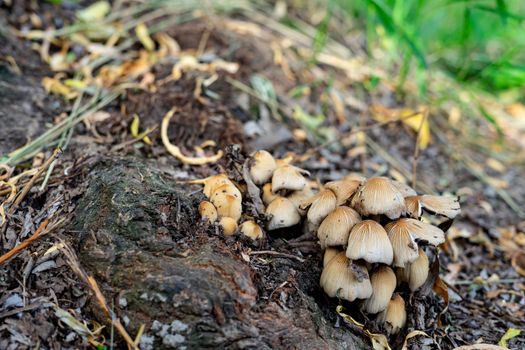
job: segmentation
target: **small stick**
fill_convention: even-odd
[[[423,117],[418,128],[417,136],[413,158],[412,171],[412,188],[416,189],[417,175],[417,165],[420,152],[420,143],[422,132],[423,125],[424,125],[428,117],[429,111],[426,107],[423,113]]]
[[[45,219],[40,225],[33,235],[16,246],[8,252],[0,257],[0,265],[1,265],[13,257],[26,248],[41,235],[42,231],[45,229],[48,224],[49,220]]]
[[[305,261],[304,259],[294,255],[290,254],[273,251],[265,250],[261,251],[253,251],[248,254],[251,255],[271,255],[289,258],[292,259],[294,259],[300,262],[304,262]]]

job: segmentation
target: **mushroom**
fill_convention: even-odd
[[[252,220],[250,220],[243,222],[240,226],[240,232],[244,235],[252,239],[252,240],[256,240],[262,238],[263,236],[263,232],[261,228],[256,222]]]
[[[371,273],[370,279],[373,292],[371,297],[366,300],[363,305],[363,309],[367,312],[373,314],[380,312],[386,309],[396,287],[396,278],[395,274],[391,268],[383,265]]]
[[[351,230],[348,241],[348,246],[346,251],[346,255],[349,259],[354,260],[363,259],[370,263],[378,263],[391,264],[393,260],[393,249],[385,229],[379,224],[372,220],[365,220],[356,224]]]
[[[305,212],[307,211],[301,209],[300,204],[313,196],[314,196],[314,194],[312,188],[308,183],[302,190],[294,191],[285,197],[287,198],[294,203],[299,212],[302,216],[307,213]]]
[[[317,232],[317,235],[323,248],[327,246],[343,246],[347,244],[350,231],[354,225],[361,221],[361,218],[355,210],[349,207],[343,206],[339,206],[326,217],[322,222]]]
[[[405,199],[406,208],[406,212],[409,216],[413,218],[418,219],[421,217],[422,213],[422,207],[419,198],[421,196],[406,196]]]
[[[424,284],[428,277],[429,271],[429,260],[426,254],[423,249],[419,249],[418,257],[413,263],[408,264],[406,268],[402,269],[402,280],[408,283],[411,291],[414,291],[421,287]]]
[[[267,183],[263,186],[262,191],[263,189],[263,196],[262,194],[263,203],[267,206],[276,198],[280,196],[272,192],[272,185],[271,183]]]
[[[202,219],[206,219],[206,221],[210,224],[216,221],[218,217],[218,215],[217,211],[215,207],[211,202],[207,201],[202,201],[199,205],[198,211]]]
[[[360,185],[362,181],[356,180],[350,179],[345,179],[337,181],[333,181],[326,183],[324,187],[333,191],[336,196],[337,205],[343,205],[356,191]]]
[[[369,179],[361,185],[353,197],[351,203],[353,208],[357,210],[362,216],[377,215],[385,215],[391,219],[395,219],[402,215],[405,211],[405,204],[403,196],[393,183],[387,177],[375,177]]]
[[[322,272],[320,280],[320,284],[328,296],[333,297],[337,297],[345,300],[352,301],[356,299],[364,299],[369,298],[372,294],[372,289],[366,268],[362,265],[358,264],[354,264],[356,269],[358,270],[358,273],[349,268],[350,260],[345,256],[344,252],[340,252],[327,263]]]
[[[219,223],[222,228],[225,235],[229,236],[233,235],[236,231],[238,227],[237,222],[237,220],[231,217],[230,217],[225,216],[220,219]]]
[[[210,200],[212,200],[213,202],[214,197],[219,195],[220,194],[228,194],[233,196],[242,200],[242,195],[240,191],[234,184],[230,182],[231,183],[226,183],[218,186],[213,189],[210,196]]]
[[[250,168],[250,175],[254,183],[258,185],[264,184],[270,180],[277,166],[275,160],[272,155],[268,152],[264,150],[259,150],[252,155],[252,162]]]
[[[218,187],[225,184],[233,184],[226,174],[219,174],[217,175],[211,176],[199,181],[204,184],[203,192],[206,197],[210,198],[213,190],[217,187]]]
[[[302,173],[306,172],[304,170],[294,166],[288,164],[278,167],[274,172],[272,178],[272,192],[275,193],[282,189],[290,190],[294,190],[294,191],[303,189],[306,185],[306,180],[302,174]]]
[[[432,213],[445,216],[453,220],[460,212],[459,198],[454,196],[443,196],[427,195],[423,195],[418,197],[422,208]]]
[[[398,220],[388,223],[385,227],[392,245],[394,256],[393,265],[404,268],[407,264],[412,262],[418,258],[418,246],[413,235],[409,229],[410,225],[408,221],[404,220]]]
[[[304,210],[309,206],[310,206],[307,213],[308,222],[317,227],[326,216],[336,208],[336,196],[330,189],[326,189],[319,192],[309,199],[301,203],[300,208]]]
[[[331,259],[341,252],[341,250],[337,248],[331,247],[327,247],[324,252],[323,257],[323,267],[325,267]]]
[[[444,232],[439,228],[430,224],[415,219],[409,218],[402,218],[386,225],[391,228],[395,226],[397,230],[404,230],[410,233],[411,236],[419,240],[427,241],[431,244],[436,246],[442,243],[444,243],[445,239]]]
[[[234,194],[230,194],[227,190],[220,190],[215,192],[211,198],[211,201],[216,208],[219,217],[230,217],[239,220],[242,214],[242,199]]]
[[[402,182],[394,180],[391,180],[392,184],[397,188],[402,195],[403,197],[416,196],[417,194],[417,192],[412,188],[408,185]]]
[[[404,326],[406,322],[407,315],[406,314],[405,303],[403,299],[400,295],[395,295],[389,302],[387,308],[379,315],[378,320],[384,324],[385,328],[389,334],[394,334],[400,331]]]
[[[299,223],[301,218],[294,204],[288,199],[284,197],[278,197],[269,204],[266,209],[266,214],[272,216],[268,224],[268,230],[273,230],[281,228],[295,225]]]

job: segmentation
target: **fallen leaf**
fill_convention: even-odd
[[[373,333],[364,327],[364,325],[355,320],[348,314],[342,312],[343,308],[341,305],[337,305],[336,311],[344,320],[354,325],[360,329],[368,336],[371,341],[374,350],[392,350],[388,343],[387,337],[383,334]]]
[[[136,26],[135,31],[137,37],[146,50],[151,51],[153,51],[155,47],[155,43],[154,43],[149,34],[149,31],[147,27],[144,23],[141,23]]]
[[[429,338],[431,337],[426,333],[422,331],[418,330],[413,330],[415,331],[411,331],[405,338],[403,345],[402,350],[408,350],[407,344],[409,339],[410,339],[417,336],[423,336]]]
[[[508,348],[507,341],[521,334],[521,330],[513,328],[509,328],[506,332],[502,337],[498,343],[498,346],[500,346],[507,349]]]
[[[467,345],[454,348],[453,350],[505,350],[502,347],[490,344],[475,344],[473,345]]]

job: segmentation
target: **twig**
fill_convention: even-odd
[[[449,283],[454,286],[457,285],[461,285],[482,284],[512,284],[518,282],[523,282],[525,279],[523,278],[513,278],[511,279],[503,279],[491,281],[487,280],[480,283],[477,282],[473,280],[456,281]]]
[[[425,110],[423,114],[423,117],[418,128],[417,136],[413,158],[412,171],[412,186],[415,190],[416,187],[417,179],[417,165],[420,152],[420,143],[422,132],[423,126],[425,123],[428,117],[429,112],[428,108],[425,108]]]
[[[40,225],[33,235],[16,246],[8,252],[0,257],[0,265],[1,265],[22,251],[26,248],[41,235],[42,231],[45,229],[49,222],[50,221],[46,218]]]
[[[152,132],[157,129],[158,125],[155,125],[154,127],[146,129],[146,130],[136,136],[137,137],[123,142],[119,144],[118,144],[111,148],[111,151],[114,152],[122,149],[137,142],[142,141],[144,137],[148,135]]]
[[[294,259],[300,262],[304,262],[305,261],[304,259],[294,255],[290,254],[273,251],[265,250],[261,251],[253,251],[248,254],[251,255],[271,255],[283,257],[287,258]]]

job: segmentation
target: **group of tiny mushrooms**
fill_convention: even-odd
[[[403,297],[419,289],[427,280],[429,273],[429,259],[425,250],[426,245],[437,246],[445,242],[445,235],[442,229],[429,223],[426,213],[453,219],[460,213],[459,199],[453,196],[419,195],[406,184],[384,177],[367,178],[353,173],[339,180],[326,183],[315,193],[313,184],[304,177],[308,172],[291,164],[289,159],[275,159],[268,151],[260,150],[251,155],[249,173],[254,184],[260,187],[267,220],[261,224],[268,231],[294,226],[303,223],[305,231],[316,232],[320,247],[324,249],[323,268],[319,283],[328,296],[358,303],[361,310],[370,316],[375,315],[375,319],[390,335],[399,332],[406,324],[406,309]],[[218,222],[225,235],[233,235],[238,231],[254,240],[264,237],[264,230],[253,218],[249,218],[243,213],[241,185],[235,183],[224,173],[193,182],[204,184],[203,193],[209,200],[200,202],[199,209],[200,216],[210,223]]]

